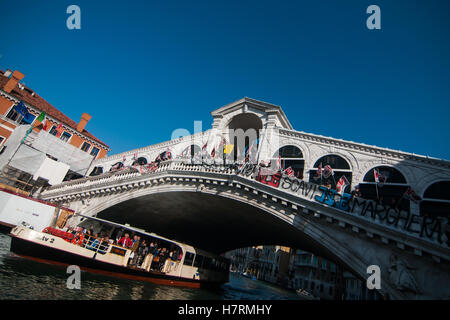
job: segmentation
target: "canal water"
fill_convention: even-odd
[[[21,299],[45,300],[49,299],[64,300],[178,300],[235,300],[240,299],[261,300],[301,300],[294,292],[261,281],[253,280],[231,273],[229,282],[216,289],[195,289],[164,286],[143,282],[105,276],[81,271],[81,289],[68,289],[66,285],[67,278],[71,275],[66,273],[66,267],[58,266],[36,262],[20,257],[9,251],[10,245],[10,237],[0,233],[0,299]]]

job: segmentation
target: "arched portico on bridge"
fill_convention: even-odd
[[[424,192],[422,197],[423,201],[421,201],[420,206],[420,211],[421,215],[436,216],[440,216],[448,218],[450,217],[450,180],[440,180],[442,181],[437,181],[428,186]]]

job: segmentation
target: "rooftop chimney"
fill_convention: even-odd
[[[83,113],[81,117],[81,119],[77,126],[77,131],[82,132],[84,129],[86,125],[91,118],[91,116],[89,114],[85,113]]]
[[[24,77],[25,75],[20,72],[16,70],[16,71],[13,72],[10,78],[3,88],[3,89],[6,93],[10,93]]]

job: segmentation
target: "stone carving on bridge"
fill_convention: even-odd
[[[81,202],[82,202],[82,206],[81,210],[86,210],[90,205],[91,199],[82,199]]]
[[[395,286],[397,290],[402,291],[408,291],[417,294],[421,293],[419,286],[413,274],[412,270],[417,269],[407,264],[404,260],[400,259],[394,254],[392,254],[389,259],[390,263],[390,266],[388,270],[392,284]]]

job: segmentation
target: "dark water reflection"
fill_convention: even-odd
[[[203,300],[242,299],[287,300],[300,299],[295,293],[260,281],[251,280],[235,274],[230,274],[230,281],[219,288],[213,290],[209,289],[194,289],[163,286],[150,283],[103,276],[81,271],[81,289],[67,289],[66,284],[68,276],[65,267],[40,263],[22,258],[10,252],[10,237],[0,233],[0,299],[31,299],[35,300],[50,299],[75,300],[111,300],[115,299],[126,300]]]

